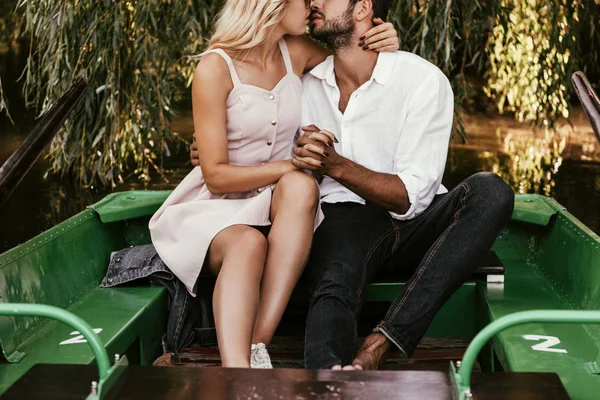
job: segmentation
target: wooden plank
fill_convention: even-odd
[[[435,371],[323,371],[292,369],[255,370],[247,369],[200,368],[168,368],[129,366],[118,383],[108,394],[108,399],[132,400],[136,399],[153,400],[173,398],[207,400],[232,399],[321,399],[365,399],[376,398],[395,399],[452,399],[448,373]],[[89,392],[90,383],[96,376],[96,366],[72,365],[37,365],[5,393],[3,400],[42,399],[72,400],[84,398]],[[540,373],[476,373],[473,377],[473,398],[490,400],[510,398],[516,400],[569,399],[556,374]]]
[[[472,377],[472,391],[475,399],[496,400],[517,399],[538,400],[569,400],[570,398],[557,374],[553,373],[534,373],[524,372],[518,373],[496,372],[492,373],[488,372],[483,373],[474,373]]]

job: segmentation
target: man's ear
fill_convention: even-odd
[[[372,21],[373,15],[373,5],[372,0],[360,0],[355,6],[355,10],[354,10],[356,19],[359,23],[366,19],[371,19]]]

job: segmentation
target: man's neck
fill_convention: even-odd
[[[337,50],[334,55],[334,63],[336,79],[339,86],[349,87],[355,89],[359,87],[370,79],[378,59],[378,53],[368,50],[364,50],[358,46],[359,38],[354,38],[349,46],[342,49]]]

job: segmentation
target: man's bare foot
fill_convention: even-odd
[[[166,366],[174,366],[175,364],[172,359],[173,353],[165,353],[154,361],[152,365],[155,366],[165,367]]]
[[[381,333],[373,333],[366,337],[357,352],[357,355],[352,363],[353,369],[364,370],[377,370],[380,364],[387,356],[392,349],[392,345],[388,339]]]

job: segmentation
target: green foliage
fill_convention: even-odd
[[[11,47],[14,47],[18,39],[22,22],[21,16],[14,11],[18,0],[3,0],[0,4],[0,55],[8,52]]]
[[[131,171],[142,179],[149,180],[150,168],[160,171],[160,159],[163,154],[169,154],[169,145],[174,137],[170,128],[171,105],[176,87],[184,85],[182,73],[189,64],[182,54],[197,54],[207,37],[211,19],[215,12],[216,2],[208,1],[135,0],[125,1],[99,0],[56,0],[52,1],[20,0],[19,5],[26,21],[25,31],[33,45],[25,72],[25,90],[29,103],[44,113],[77,76],[85,76],[90,83],[90,89],[78,109],[52,143],[49,152],[52,172],[73,171],[82,185],[92,185],[97,179],[104,185],[114,185],[125,178],[125,174]]]
[[[487,74],[488,82],[484,90],[486,94],[494,99],[501,114],[506,109],[515,112],[518,119],[552,126],[560,116],[567,118],[569,114],[569,105],[567,101],[567,87],[574,64],[569,62],[576,48],[576,37],[571,25],[579,20],[580,1],[561,0],[552,2],[544,0],[502,0],[501,6],[509,10],[509,25],[497,24],[494,28],[488,42],[488,52],[490,56],[490,68]]]
[[[498,0],[491,0],[485,3],[476,1],[438,0],[394,0],[390,11],[389,20],[394,23],[401,39],[401,49],[415,53],[435,64],[450,78],[455,94],[457,128],[460,135],[465,139],[460,112],[472,104],[475,91],[466,79],[467,73],[483,75],[486,64],[486,60],[483,37],[492,29],[495,15],[499,11]]]
[[[4,56],[12,50],[16,49],[19,36],[22,19],[15,13],[16,0],[3,0],[0,4],[0,57]],[[2,85],[2,78],[0,75],[0,113],[4,112],[11,119],[6,102],[5,96]]]
[[[89,80],[91,88],[78,110],[53,142],[49,154],[53,172],[75,174],[82,186],[99,182],[105,185],[115,185],[131,173],[147,181],[152,169],[162,172],[162,158],[179,139],[170,127],[171,107],[180,90],[187,90],[196,61],[188,56],[200,54],[206,44],[220,0],[19,0],[19,15],[25,20],[24,33],[32,44],[25,74],[25,91],[30,105],[43,112],[63,93],[75,77],[84,76]],[[470,109],[481,91],[473,87],[484,75],[487,80],[486,93],[494,99],[501,111],[511,110],[524,119],[540,122],[546,120],[550,125],[568,109],[569,73],[578,64],[599,65],[597,47],[600,36],[597,30],[600,0],[488,0],[484,2],[463,0],[393,0],[389,18],[399,30],[402,49],[413,52],[438,65],[451,80],[455,93],[457,110]],[[459,133],[463,133],[459,111],[456,120]],[[0,110],[4,106],[0,84]],[[584,19],[585,24],[578,23],[578,16]],[[592,43],[591,47],[581,47],[583,43]]]

